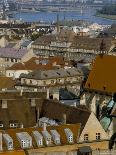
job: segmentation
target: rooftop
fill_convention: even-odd
[[[12,78],[8,77],[0,77],[0,81],[3,81],[1,82],[0,83],[0,89],[5,89],[5,88],[9,89],[14,88],[15,82]]]
[[[37,70],[26,75],[27,74],[22,74],[21,77],[23,78],[36,79],[40,80],[38,79],[46,79],[57,78],[66,77],[70,77],[80,75],[82,75],[82,72],[79,70],[75,68],[70,68],[66,69],[60,68],[62,69],[53,70],[43,71]]]
[[[21,59],[27,52],[27,50],[25,49],[21,49],[7,48],[0,48],[0,57],[7,58],[12,58]]]
[[[67,128],[73,133],[74,139],[74,143],[77,143],[77,139],[80,132],[80,124],[67,124],[67,125],[51,126],[47,126],[46,128],[46,132],[47,130],[50,134],[51,132],[49,131],[54,130],[55,130],[59,133],[61,140],[61,145],[64,145],[69,144],[67,140],[67,138],[64,130]],[[40,128],[24,128],[10,129],[5,131],[5,132],[10,135],[13,140],[14,144],[13,145],[16,150],[21,148],[17,137],[17,135],[16,137],[17,133],[21,133],[20,134],[25,132],[30,135],[31,139],[32,137],[32,142],[33,148],[38,148],[36,142],[36,141],[33,135],[33,131],[38,131],[42,136],[43,134],[42,135],[43,131],[43,128],[39,127]],[[56,144],[52,143],[53,146]],[[44,140],[44,144],[45,146],[45,142]],[[4,132],[4,131],[0,131],[3,132]],[[23,136],[22,139],[24,138]],[[4,149],[4,144],[3,147]]]
[[[69,61],[65,61],[63,57],[56,57],[42,58],[38,58],[34,57],[32,58],[26,62],[22,63],[16,63],[7,69],[10,70],[38,70],[36,69],[45,70],[55,69],[58,68],[60,66],[62,68],[65,66],[69,66],[70,64],[70,62]]]
[[[100,55],[98,56],[97,56],[94,63],[92,67],[92,69],[88,77],[87,81],[85,85],[85,89],[91,90],[98,91],[106,93],[115,93],[116,91],[116,84],[115,86],[116,80],[116,56]]]

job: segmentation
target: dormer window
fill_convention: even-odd
[[[3,123],[0,123],[0,128],[3,128],[4,127]]]
[[[14,128],[18,127],[17,123],[10,123],[10,128]]]
[[[68,128],[64,129],[68,142],[69,143],[73,143],[73,135],[72,131]]]
[[[17,128],[18,126],[18,121],[16,120],[13,120],[9,121],[9,124],[10,128]]]

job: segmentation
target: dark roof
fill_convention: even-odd
[[[21,45],[21,47],[26,47],[32,43],[32,41],[30,40],[24,40]]]
[[[54,70],[50,70],[44,71],[38,70],[31,72],[28,74],[23,74],[22,73],[21,78],[34,79],[38,80],[42,79],[40,80],[47,79],[52,79],[56,78],[69,77],[78,76],[82,76],[82,72],[76,68],[71,68],[65,69],[62,68]]]
[[[60,43],[65,42],[72,42],[75,35],[76,35],[73,31],[69,30],[61,30],[60,33],[56,34],[45,35],[41,37],[40,37],[32,44],[35,45],[50,45],[52,41],[53,42],[62,42]]]
[[[36,125],[36,108],[38,105],[41,111],[42,103],[42,98],[45,98],[46,95],[43,93],[23,93],[22,97],[20,94],[20,93],[13,92],[11,93],[7,92],[3,92],[1,93],[0,94],[0,103],[2,99],[7,100],[7,107],[6,109],[2,109],[2,107],[0,107],[0,121],[2,121],[4,125],[4,129],[9,128],[9,123],[14,121],[15,124],[16,122],[20,125],[17,127],[20,127],[22,123],[24,126],[25,127],[31,127]],[[31,98],[35,98],[36,107],[31,107],[31,102],[30,100]]]
[[[86,106],[82,105],[78,105],[77,108],[68,106],[60,103],[56,101],[56,102],[52,100],[44,100],[44,105],[43,103],[41,115],[42,117],[46,117],[57,120],[62,121],[63,118],[63,114],[66,114],[66,119],[68,124],[82,123],[81,124],[81,132],[84,127],[91,113],[90,112]]]
[[[91,153],[92,151],[91,147],[89,146],[82,146],[84,147],[79,147],[78,151],[81,153]]]
[[[80,49],[93,50],[100,51],[100,46],[102,42],[103,39],[101,38],[96,38],[82,37],[78,37],[76,36],[73,41],[71,47],[76,47],[74,48]],[[106,51],[110,51],[109,50],[112,44],[112,38],[104,38],[104,42],[106,46]]]
[[[27,50],[25,49],[21,49],[7,48],[0,48],[0,57],[7,58],[14,58],[21,59],[27,52]]]
[[[99,91],[107,93],[115,93],[116,91],[116,84],[115,86],[116,80],[116,56],[102,55],[98,55],[100,56],[97,56],[94,63],[93,64],[92,69],[89,75],[86,83],[85,86],[86,89],[91,90]]]
[[[41,117],[47,117],[51,119],[57,120],[60,122],[64,121],[63,120],[63,114],[66,114],[67,122],[67,124],[73,124],[80,123],[81,125],[81,132],[84,127],[91,113],[86,106],[82,105],[78,105],[77,107],[72,107],[59,103],[59,101],[50,100],[46,100],[46,93],[42,92],[23,92],[22,96],[20,93],[12,92],[1,92],[0,95],[0,102],[2,99],[7,100],[7,107],[6,109],[2,109],[1,105],[0,108],[0,121],[3,122],[5,130],[7,128],[9,128],[9,122],[13,121],[18,123],[20,126],[23,122],[24,127],[32,127],[36,125],[37,115],[37,111],[39,107],[40,118]],[[35,106],[31,106],[31,100],[29,100],[34,98],[35,100]]]

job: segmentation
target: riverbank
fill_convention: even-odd
[[[97,14],[94,16],[99,17],[112,20],[116,20],[116,15],[112,15],[102,14]]]

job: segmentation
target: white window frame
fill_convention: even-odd
[[[17,127],[17,123],[10,123],[10,128],[14,128]]]
[[[4,126],[1,122],[0,127],[0,128],[4,127]]]

